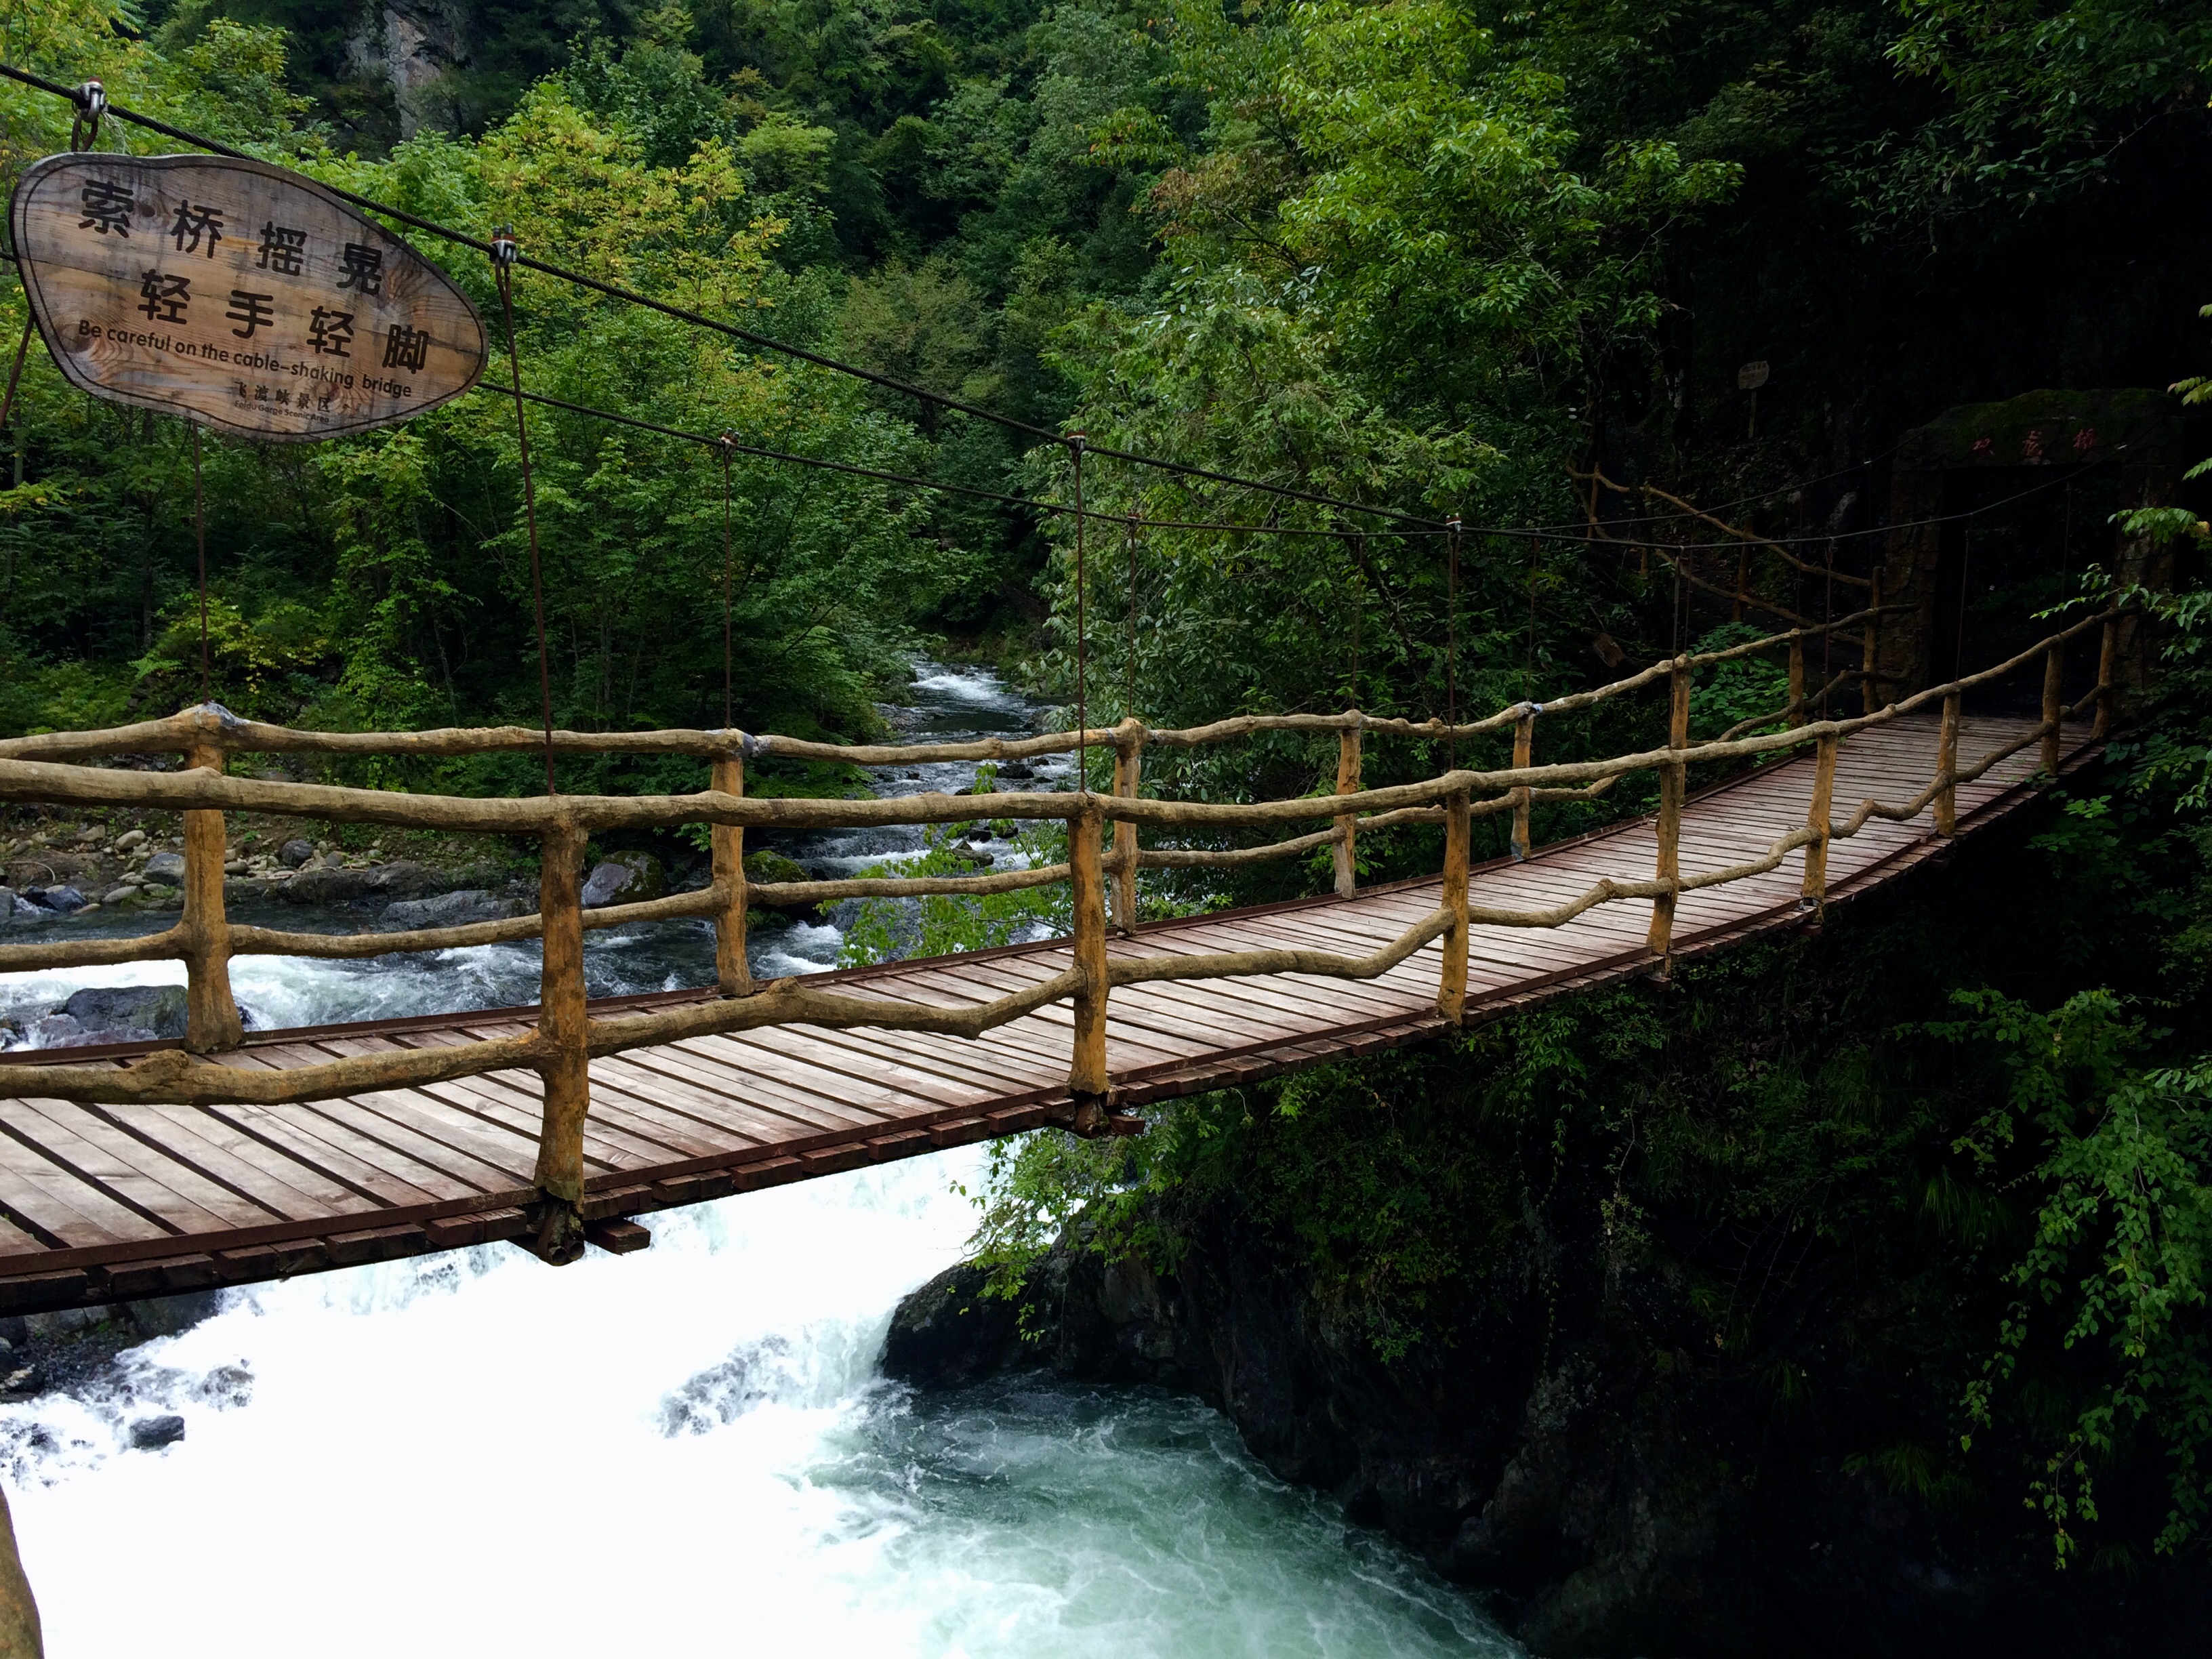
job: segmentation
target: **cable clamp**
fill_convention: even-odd
[[[99,125],[108,106],[108,100],[103,82],[92,78],[72,88],[69,95],[79,112],[72,125],[70,149],[74,153],[88,150],[96,141]]]
[[[519,256],[519,244],[512,226],[501,225],[495,230],[490,245],[490,258],[495,265],[503,270],[513,268]]]

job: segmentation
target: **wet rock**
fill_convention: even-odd
[[[142,896],[142,889],[136,885],[125,884],[111,889],[102,897],[100,902],[103,906],[112,906],[135,900]]]
[[[20,1397],[37,1393],[44,1386],[41,1374],[36,1366],[26,1365],[11,1370],[0,1378],[0,1395]]]
[[[585,908],[643,902],[663,896],[668,890],[665,872],[659,860],[649,853],[629,852],[617,854],[594,866],[584,885],[581,902]]]
[[[326,867],[301,869],[281,890],[287,902],[297,903],[333,903],[376,900],[412,899],[439,891],[446,885],[447,878],[434,867],[410,860],[362,868]]]
[[[284,843],[279,851],[278,860],[285,868],[296,871],[314,856],[314,848],[312,842],[303,838],[295,838]]]
[[[35,927],[52,919],[52,914],[30,902],[13,888],[0,885],[0,929],[21,927]]]
[[[31,1022],[24,1033],[28,1046],[41,1048],[82,1046],[87,1042],[85,1027],[74,1018],[64,1013],[55,1012],[43,1016]]]
[[[952,1388],[1005,1370],[1040,1363],[1042,1356],[1024,1350],[1017,1303],[982,1295],[988,1271],[977,1264],[964,1263],[942,1273],[901,1301],[894,1313],[881,1365],[885,1376],[924,1389]]]
[[[118,1304],[118,1310],[143,1339],[180,1334],[218,1312],[222,1292],[209,1290],[164,1297],[146,1298]]]
[[[84,1331],[110,1322],[112,1309],[104,1304],[52,1310],[23,1316],[23,1326],[27,1339],[62,1335]]]
[[[88,902],[82,890],[71,884],[27,890],[25,895],[35,905],[52,913],[66,915],[83,908]]]
[[[185,1036],[188,1000],[185,987],[175,985],[112,988],[93,988],[76,992],[58,1011],[76,1019],[88,1032],[125,1029],[147,1031],[152,1036],[177,1038]]]
[[[778,853],[764,850],[748,854],[743,864],[748,883],[784,884],[805,882],[814,878],[804,866]],[[760,908],[793,915],[811,917],[818,912],[820,906],[813,900],[772,897],[750,891],[749,902]]]
[[[528,914],[532,907],[518,899],[502,897],[486,889],[465,889],[424,898],[397,901],[386,906],[380,917],[380,925],[385,931],[405,931],[458,926]]]
[[[185,880],[186,872],[185,861],[181,853],[164,852],[156,854],[147,860],[140,873],[145,882],[180,887]]]
[[[179,1415],[167,1414],[135,1420],[129,1427],[130,1443],[134,1449],[146,1450],[159,1449],[181,1441],[185,1432],[184,1419]]]
[[[1002,779],[1012,780],[1029,780],[1036,775],[1034,769],[1029,763],[1018,759],[1001,763],[998,769],[998,776]]]

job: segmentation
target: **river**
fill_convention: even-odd
[[[982,1154],[969,1148],[653,1216],[651,1250],[550,1270],[505,1244],[232,1291],[213,1318],[128,1352],[105,1382],[0,1407],[0,1449],[24,1559],[55,1659],[290,1659],[561,1649],[638,1655],[1104,1656],[1507,1656],[1516,1651],[1470,1598],[1322,1498],[1279,1483],[1244,1452],[1231,1425],[1198,1401],[1152,1391],[1097,1391],[1036,1376],[927,1397],[882,1380],[875,1364],[897,1297],[961,1255]],[[384,965],[242,959],[238,994],[273,1025],[530,1001],[536,951],[501,945]],[[896,724],[914,740],[1027,728],[1032,710],[984,672],[926,666]],[[711,938],[696,923],[592,937],[592,988],[604,994],[697,983],[711,976]],[[175,964],[0,978],[0,1012],[52,1001],[85,984],[177,980]],[[841,937],[830,923],[767,930],[753,943],[757,971],[788,974],[830,965]],[[913,833],[815,838],[784,848],[818,872],[857,868],[920,845]],[[930,765],[879,772],[883,793],[961,787],[970,769]],[[127,1449],[131,1421],[173,1412],[186,1434],[161,1451]]]

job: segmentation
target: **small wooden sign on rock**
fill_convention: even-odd
[[[311,180],[259,161],[196,155],[144,157],[77,152],[40,160],[22,173],[10,204],[10,225],[33,315],[55,362],[70,381],[94,396],[176,413],[254,438],[305,441],[334,437],[401,421],[455,398],[476,384],[487,362],[487,331],[468,296],[411,247]]]

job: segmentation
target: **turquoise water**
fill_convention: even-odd
[[[898,1297],[959,1259],[975,1214],[955,1183],[976,1184],[981,1154],[970,1148],[652,1217],[653,1249],[552,1270],[503,1245],[234,1291],[215,1318],[132,1352],[112,1382],[0,1408],[0,1466],[55,1659],[334,1659],[552,1651],[636,1656],[863,1656],[870,1659],[1205,1659],[1504,1655],[1514,1651],[1468,1597],[1320,1498],[1281,1485],[1244,1452],[1231,1425],[1196,1400],[1146,1391],[1105,1393],[1031,1378],[931,1398],[884,1382],[875,1366]],[[531,1000],[535,952],[501,945],[378,964],[242,959],[238,989],[275,1024],[300,1024]],[[675,927],[592,938],[595,990],[704,982],[712,953],[703,929]],[[927,674],[905,728],[917,737],[1021,728],[1027,708],[984,675]],[[167,963],[0,979],[0,1008],[52,1003],[81,985],[175,977]],[[836,929],[827,923],[755,941],[773,972],[805,971],[835,959]],[[895,839],[823,836],[796,848],[826,874],[907,850]],[[130,1423],[161,1413],[185,1419],[185,1439],[157,1452],[129,1449]],[[960,787],[973,769],[884,769],[884,793]]]

